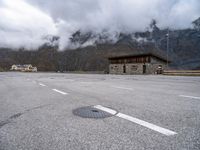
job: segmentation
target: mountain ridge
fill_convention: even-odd
[[[47,40],[47,42],[36,50],[27,51],[23,48],[19,49],[18,51],[4,48],[1,48],[0,53],[0,67],[4,69],[4,70],[8,70],[11,64],[20,64],[28,63],[33,65],[38,66],[38,70],[45,71],[77,71],[108,71],[108,62],[107,58],[110,56],[121,55],[126,55],[133,54],[135,51],[153,49],[163,54],[161,55],[166,55],[167,51],[167,41],[168,29],[160,29],[157,27],[155,21],[151,25],[150,31],[131,33],[119,33],[115,32],[112,36],[111,33],[104,31],[101,35],[101,33],[84,32],[78,31],[73,34],[70,39],[71,44],[71,48],[68,48],[62,51],[59,51],[58,42],[59,44],[59,37],[48,35],[50,36],[45,37]],[[194,29],[169,30],[169,46],[168,53],[172,62],[170,65],[171,68],[178,69],[196,69],[200,68],[200,30],[197,28],[192,28]]]

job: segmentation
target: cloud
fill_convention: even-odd
[[[33,49],[36,48],[43,43],[42,36],[49,34],[56,34],[57,30],[55,26],[55,24],[51,17],[44,13],[40,10],[36,8],[22,0],[3,0],[0,4],[1,4],[0,9],[0,46],[3,47],[10,47],[15,48],[24,47],[29,49]]]
[[[159,27],[164,28],[168,27],[181,29],[190,27],[192,21],[200,16],[200,0],[64,0],[11,0],[0,0],[0,18],[1,16],[0,25],[0,46],[5,45],[15,47],[23,46],[33,48],[38,46],[45,41],[41,37],[51,34],[52,35],[56,35],[60,37],[59,45],[61,50],[70,45],[69,36],[79,29],[84,32],[91,31],[97,33],[107,30],[111,36],[114,36],[110,33],[123,32],[133,32],[146,30],[150,22],[153,18],[157,20]]]

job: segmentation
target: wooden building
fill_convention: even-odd
[[[164,58],[160,56],[156,55],[152,53],[141,53],[143,54],[138,54],[123,56],[109,57],[109,73],[112,74],[162,74],[162,71],[166,68],[167,64],[167,60]]]

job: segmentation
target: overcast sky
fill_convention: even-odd
[[[149,24],[154,17],[158,22],[158,26],[162,28],[170,27],[171,28],[187,28],[191,26],[191,22],[199,17],[200,17],[200,0],[0,0],[0,47],[10,47],[17,48],[21,47],[30,48],[36,48],[45,41],[43,37],[46,35],[57,35],[61,37],[60,44],[61,49],[68,46],[69,42],[69,38],[72,33],[80,29],[83,31],[91,31],[100,32],[105,29],[112,33],[113,32],[126,32],[145,31]]]

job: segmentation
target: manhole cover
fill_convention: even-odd
[[[78,108],[74,110],[73,109],[73,114],[84,118],[98,118],[96,119],[101,118],[99,119],[104,118],[105,118],[113,116],[113,114],[108,113],[93,107],[94,106],[86,106],[88,107],[84,107]]]

